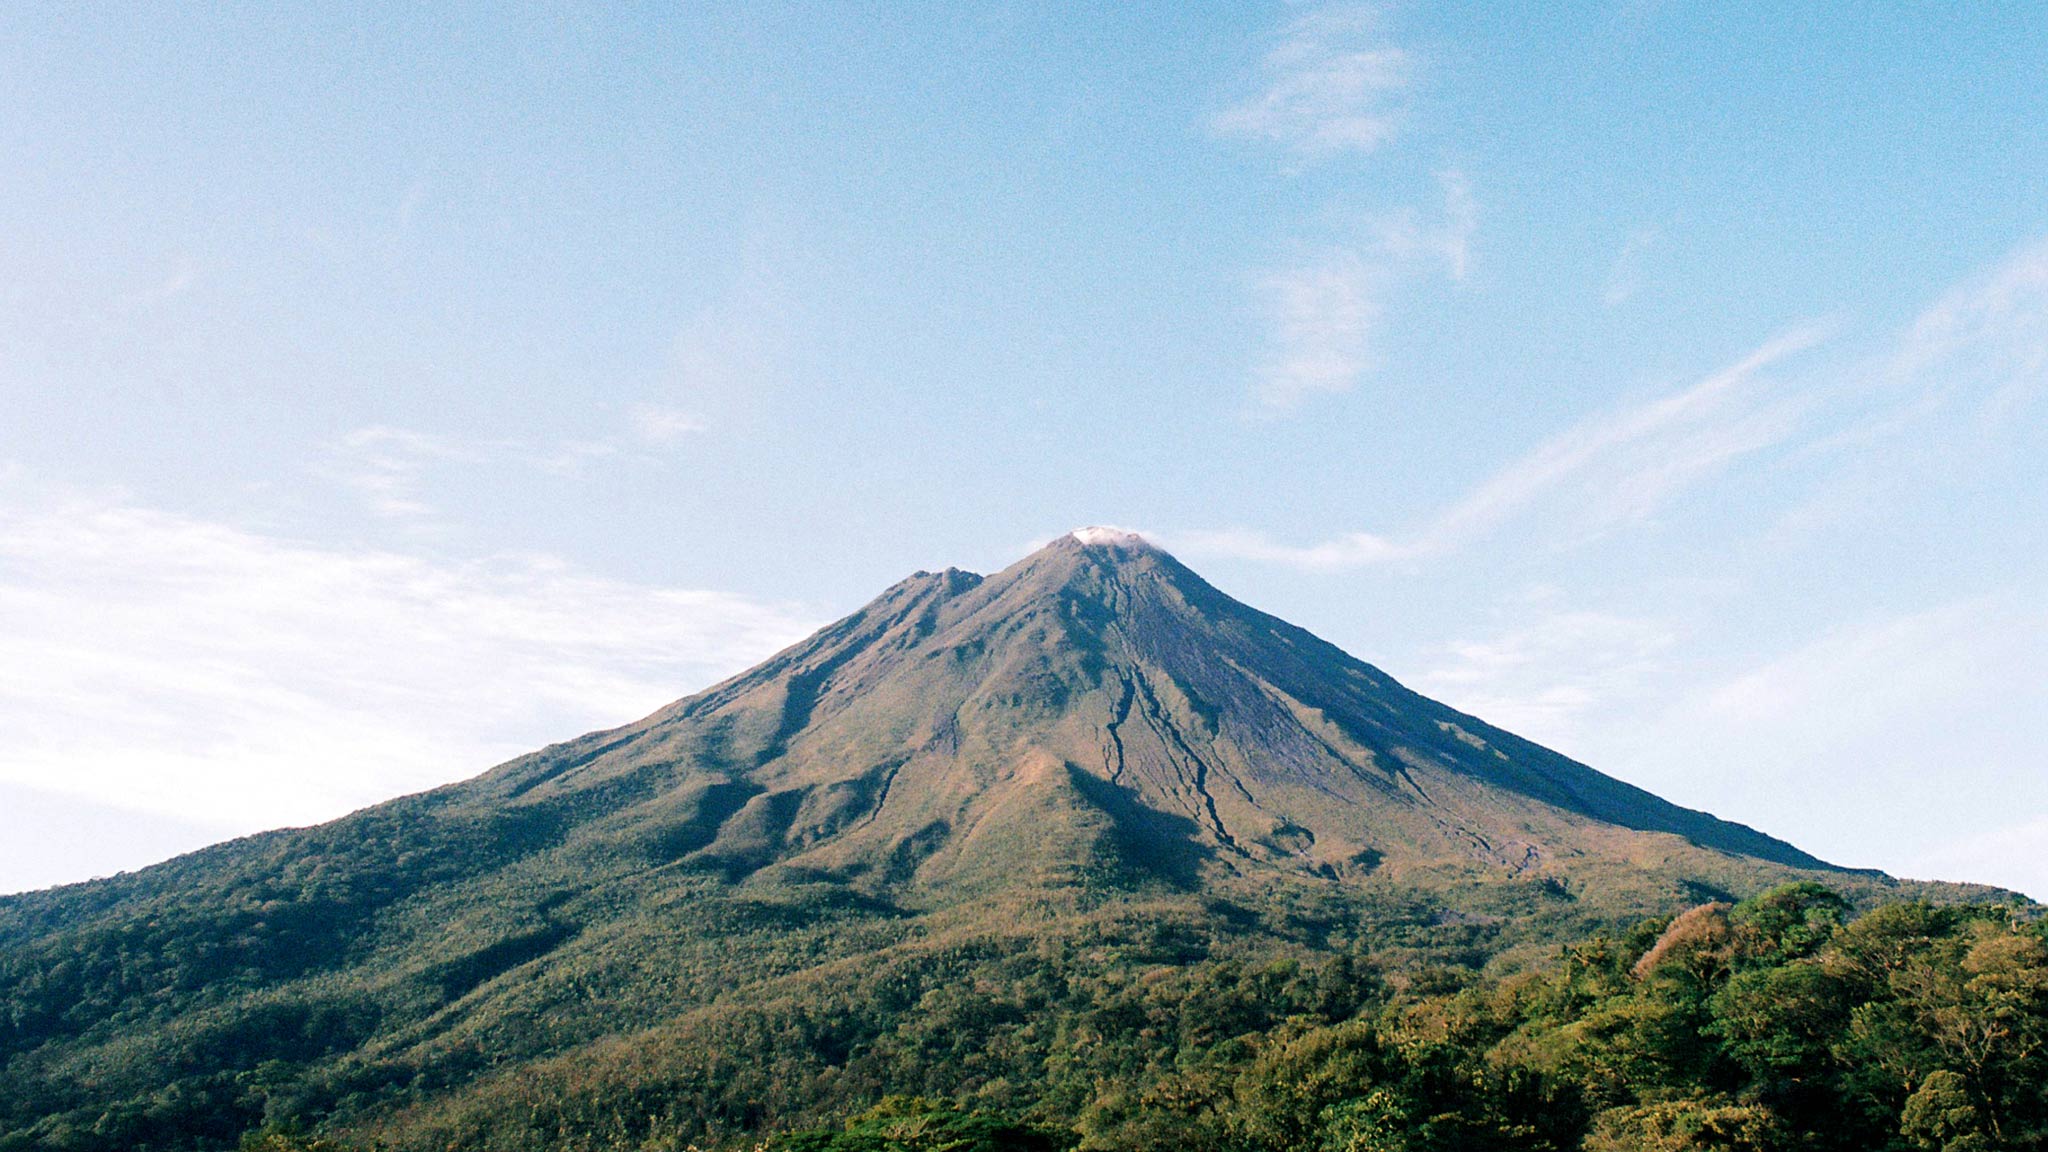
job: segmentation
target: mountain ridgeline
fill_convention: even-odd
[[[130,875],[0,900],[0,1151],[221,1148],[262,1124],[299,1123],[391,1148],[684,1148],[841,1116],[903,1091],[1026,1114],[1062,1129],[1180,1074],[1148,1025],[1085,1020],[1130,990],[1200,999],[1213,987],[1263,988],[1218,1036],[1255,1036],[1310,1008],[1335,1022],[1387,987],[1430,987],[1545,961],[1563,943],[1792,883],[1822,883],[1858,908],[1907,897],[1953,903],[1989,893],[1839,869],[1753,829],[1677,806],[1419,695],[1309,633],[1237,602],[1140,537],[1093,528],[1062,538],[999,574],[920,573],[767,663],[632,724],[546,748],[462,783],[370,808],[330,824],[237,840]]]

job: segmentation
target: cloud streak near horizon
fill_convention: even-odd
[[[623,723],[764,657],[808,632],[815,618],[801,609],[718,592],[655,587],[596,576],[546,556],[518,555],[457,562],[395,552],[314,546],[107,497],[70,493],[55,501],[11,481],[0,489],[0,724],[11,736],[0,756],[0,781],[195,823],[248,829],[328,819],[365,804],[467,776],[565,734]]]

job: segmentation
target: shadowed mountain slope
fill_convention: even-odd
[[[1064,1040],[1062,999],[1089,982],[1236,958],[1355,955],[1391,969],[1525,955],[1600,927],[1801,878],[1822,880],[1864,905],[1900,893],[1956,899],[1980,892],[1840,870],[1755,830],[1679,807],[1421,696],[1304,631],[1236,602],[1139,537],[1086,529],[992,576],[923,572],[758,667],[630,725],[546,748],[462,783],[364,810],[337,822],[227,843],[136,874],[0,900],[0,1150],[217,1147],[263,1118],[306,1117],[407,1147],[600,1147],[563,1135],[616,1123],[620,1140],[716,1138],[908,1088],[942,1094],[1020,1092]],[[987,1006],[1036,980],[1054,989],[1029,1012]],[[942,1053],[918,1021],[955,1016]]]

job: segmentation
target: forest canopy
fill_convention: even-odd
[[[1031,982],[931,988],[895,1009],[895,1019],[847,1067],[865,1067],[869,1101],[837,1121],[713,1137],[650,1084],[567,1083],[551,1110],[508,1096],[457,1125],[358,1135],[404,1147],[675,1149],[714,1144],[779,1152],[1192,1152],[1450,1152],[1454,1150],[1970,1152],[2048,1147],[2048,939],[2028,908],[1891,903],[1858,917],[1828,888],[1797,882],[1738,903],[1710,903],[1564,948],[1550,963],[1483,976],[1454,966],[1395,970],[1346,954],[1319,963],[1226,961],[1084,974],[1048,953]],[[339,1147],[272,1133],[261,1152]],[[753,1079],[744,1090],[771,1098],[788,1087]]]
[[[1299,979],[1285,983],[1286,1020],[1267,1031],[1224,1037],[1206,1016],[1231,997],[1193,988],[1179,1002],[1181,1043],[1154,1076],[1093,1098],[1073,1118],[1071,1140],[1088,1149],[1385,1152],[1484,1149],[1660,1152],[1693,1149],[1971,1152],[2042,1147],[2048,1140],[2048,948],[2041,929],[2000,906],[1886,905],[1849,923],[1845,902],[1821,886],[1800,882],[1732,906],[1718,903],[1571,948],[1551,967],[1441,992],[1416,979],[1338,1022],[1319,1021]],[[793,1152],[937,1148],[910,1135],[887,1139],[887,1121],[869,1113],[832,1137],[816,1131],[779,1139],[771,1146]],[[1032,1143],[990,1133],[944,1147],[995,1149],[1044,1147],[1041,1133]]]

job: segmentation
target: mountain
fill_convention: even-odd
[[[130,875],[0,900],[0,1150],[217,1147],[264,1120],[304,1119],[401,1148],[673,1147],[836,1111],[896,1090],[1017,1103],[1074,1047],[1091,1004],[1140,975],[1342,961],[1396,974],[1510,965],[1597,929],[1806,878],[1866,904],[1905,894],[1955,899],[1980,892],[1839,869],[1748,827],[1677,806],[1419,695],[1311,634],[1233,600],[1139,536],[1086,528],[991,576],[921,572],[768,662],[632,724],[549,747],[459,784],[377,806],[329,824],[234,841]]]
[[[642,843],[650,859],[715,870],[734,881],[774,867],[855,884],[911,882],[926,890],[965,892],[1089,866],[1190,881],[1205,863],[1233,873],[1275,868],[1326,878],[1570,874],[1574,863],[1713,874],[1718,855],[1821,871],[1829,865],[1777,839],[1667,802],[1423,697],[1304,631],[1238,603],[1137,535],[1087,528],[988,579],[956,570],[913,575],[858,612],[755,669],[626,728],[585,738],[503,767],[468,788],[465,801],[524,807],[604,794],[615,835]]]

